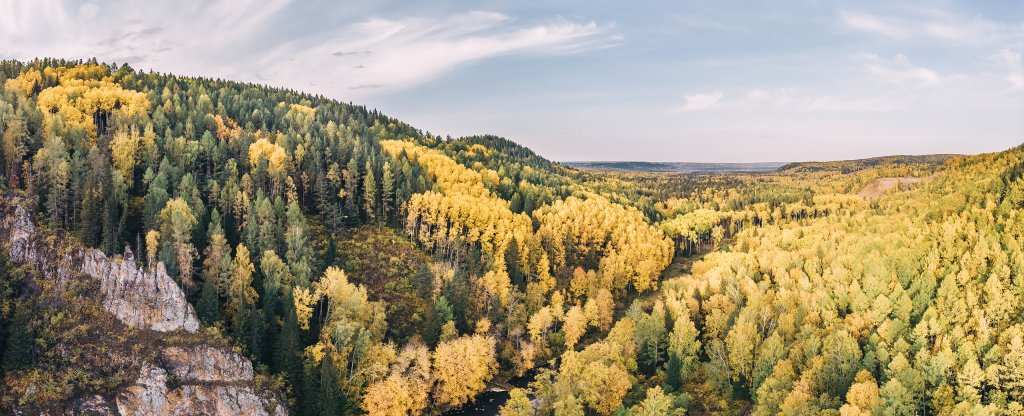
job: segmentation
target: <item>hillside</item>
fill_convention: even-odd
[[[875,179],[867,184],[857,195],[863,198],[877,198],[888,192],[912,186],[922,182],[924,178],[910,177],[898,177],[894,178],[891,177],[887,178],[881,178]]]
[[[683,173],[706,172],[760,172],[776,170],[786,164],[775,162],[751,163],[704,163],[682,162],[643,162],[639,161],[629,162],[601,161],[580,161],[576,162],[562,162],[567,166],[587,170],[607,170],[649,172],[674,172]]]
[[[227,81],[149,73],[91,62],[44,61],[0,63],[2,242],[0,251],[0,361],[4,385],[0,400],[3,414],[269,414],[338,415],[466,414],[480,396],[501,402],[502,415],[831,414],[1019,414],[1024,411],[1024,258],[1021,252],[1024,149],[967,157],[930,156],[788,165],[776,171],[713,173],[582,171],[554,163],[507,139],[491,136],[443,139],[366,108],[298,92]],[[867,201],[856,193],[888,178],[930,178],[901,192],[880,192]]]
[[[850,173],[872,167],[888,165],[912,165],[931,166],[940,165],[947,160],[961,155],[941,154],[934,155],[899,155],[850,160],[817,162],[797,162],[785,164],[779,167],[779,171],[800,172],[814,172],[828,170],[838,170],[844,173]]]

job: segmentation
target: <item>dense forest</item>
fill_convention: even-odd
[[[792,165],[766,173],[696,174],[579,171],[551,162],[508,140],[491,136],[443,138],[360,106],[290,90],[213,79],[180,77],[96,62],[50,60],[0,62],[2,201],[27,205],[39,227],[112,256],[134,251],[145,269],[163,267],[184,291],[206,330],[249,358],[267,383],[284,392],[293,415],[436,414],[463,406],[485,391],[520,375],[533,377],[528,387],[511,389],[502,415],[666,415],[673,414],[774,415],[1018,415],[1024,406],[1024,148],[970,157],[938,156]],[[75,397],[106,393],[126,382],[113,377],[89,376],[68,360],[93,354],[95,342],[67,335],[110,323],[101,312],[79,305],[57,310],[43,300],[45,273],[10,263],[0,248],[0,407],[56,414]],[[855,195],[870,181],[889,177],[922,178],[874,199]]]

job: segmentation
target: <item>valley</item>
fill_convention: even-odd
[[[1024,148],[974,155],[895,156],[858,160],[778,164],[556,163],[509,139],[494,136],[440,137],[368,108],[298,91],[224,80],[147,72],[90,60],[0,61],[0,208],[0,377],[0,414],[18,414],[577,415],[1016,415],[1024,409]]]

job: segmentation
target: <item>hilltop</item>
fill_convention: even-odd
[[[778,169],[786,163],[778,162],[744,163],[706,163],[684,162],[649,162],[635,161],[631,162],[597,161],[580,161],[578,162],[562,162],[567,166],[588,170],[606,170],[652,172],[702,173],[717,172],[764,172]]]
[[[814,172],[828,170],[838,170],[844,173],[850,173],[873,167],[895,164],[896,165],[913,165],[934,166],[939,165],[952,158],[963,155],[945,154],[936,154],[934,155],[898,155],[849,160],[818,162],[796,162],[785,164],[779,168],[780,171],[801,172]]]

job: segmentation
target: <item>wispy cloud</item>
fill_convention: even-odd
[[[897,39],[904,38],[907,34],[903,26],[888,22],[876,16],[870,14],[845,11],[839,12],[839,18],[842,24],[851,29],[867,32],[891,38]]]
[[[392,91],[417,85],[437,78],[461,66],[497,56],[532,54],[567,54],[609,46],[618,40],[609,33],[610,25],[600,25],[593,21],[575,21],[559,18],[543,23],[528,25],[519,24],[507,15],[490,12],[475,11],[437,19],[418,18],[400,19],[375,19],[363,21],[344,28],[327,39],[312,44],[302,41],[282,45],[270,52],[262,62],[276,78],[289,79],[308,77],[310,71],[329,71],[328,76],[335,90],[360,90],[371,84],[377,90]],[[281,61],[282,56],[300,60],[304,65],[287,64]]]
[[[761,88],[735,92],[729,96],[719,91],[712,94],[697,94],[685,96],[685,105],[676,110],[683,112],[706,110],[756,113],[775,112],[809,113],[818,112],[872,112],[897,110],[906,108],[907,103],[902,100],[893,100],[886,97],[840,97],[828,95],[816,95],[793,88],[782,88],[766,89]]]
[[[949,42],[973,45],[992,43],[1015,39],[1019,40],[1024,39],[1024,25],[1002,23],[977,16],[968,17],[935,10],[921,10],[910,13],[880,15],[876,14],[843,10],[838,13],[838,20],[843,27],[851,30],[873,34],[900,41],[923,40]]]
[[[467,64],[501,56],[570,54],[614,45],[621,38],[613,32],[614,25],[554,16],[523,22],[502,13],[479,11],[455,13],[440,17],[377,18],[349,21],[325,28],[296,25],[292,14],[298,6],[287,0],[259,1],[255,0],[198,2],[154,2],[141,5],[119,1],[105,3],[46,0],[27,2],[0,0],[0,56],[24,59],[40,56],[79,58],[97,57],[108,62],[127,62],[139,68],[252,81],[301,89],[316,86],[319,92],[346,99],[392,92],[425,83]]]
[[[1006,79],[1014,89],[1024,89],[1024,63],[1022,63],[1022,53],[1008,49],[1004,49],[995,54],[995,59],[1007,67],[1008,72]]]
[[[690,112],[710,109],[716,105],[723,98],[723,93],[719,91],[707,94],[695,94],[686,96],[684,105],[678,108],[677,111],[682,112]]]
[[[944,77],[932,69],[913,65],[906,56],[900,54],[891,59],[884,59],[875,54],[865,53],[860,53],[854,56],[854,60],[858,61],[863,67],[865,71],[875,79],[884,83],[902,86],[925,87],[943,82]]]

